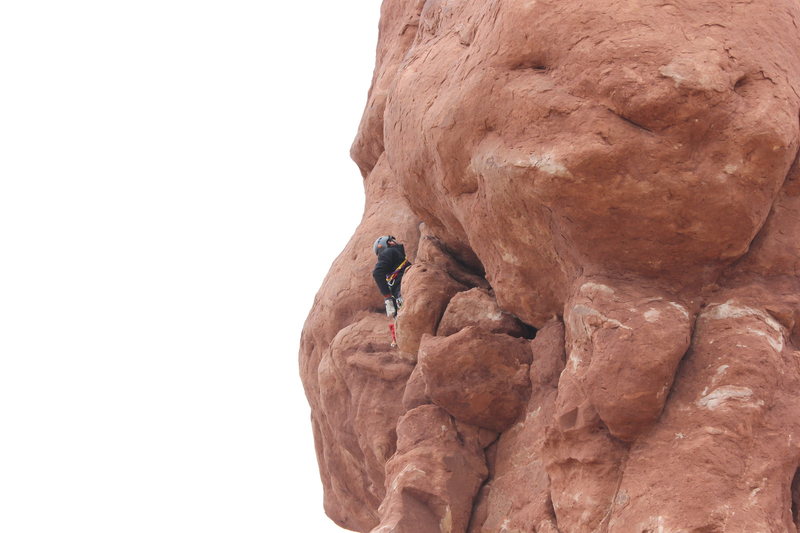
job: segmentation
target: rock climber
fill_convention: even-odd
[[[395,236],[380,236],[373,245],[373,250],[377,256],[377,262],[373,270],[373,277],[384,299],[387,316],[391,318],[396,316],[399,308],[403,303],[401,292],[401,283],[404,273],[411,265],[405,253],[404,246],[396,241]]]

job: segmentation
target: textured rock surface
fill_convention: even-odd
[[[454,334],[468,326],[476,326],[485,332],[494,333],[503,333],[518,337],[525,336],[531,331],[522,322],[500,308],[488,291],[477,287],[455,295],[449,302],[436,333],[439,336],[446,336]]]
[[[383,0],[374,84],[351,152],[364,177],[367,202],[363,220],[322,285],[302,334],[300,367],[309,402],[328,516],[347,529],[368,532],[796,532],[800,523],[800,239],[800,5],[794,0],[715,1],[449,0]],[[406,303],[398,318],[398,349],[391,349],[381,298],[371,279],[373,238],[390,232],[404,242],[414,265],[403,282]]]
[[[459,420],[495,431],[502,431],[514,422],[530,393],[530,383],[528,372],[531,354],[527,341],[505,335],[488,333],[475,326],[470,326],[448,337],[424,336],[418,352],[418,363],[425,381],[427,396],[435,403]]]
[[[442,409],[432,405],[424,405],[411,410],[397,422],[398,443],[396,453],[386,465],[387,479],[386,497],[379,510],[382,517],[381,524],[374,529],[374,533],[388,532],[407,533],[435,533],[441,531],[465,531],[470,519],[473,500],[487,473],[478,432],[460,429],[453,418]]]

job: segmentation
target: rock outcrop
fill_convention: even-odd
[[[607,532],[790,532],[800,531],[800,5],[794,0],[659,2],[552,0],[383,0],[375,75],[352,155],[363,175],[366,194],[365,216],[320,289],[301,336],[300,369],[309,402],[328,516],[344,528],[372,533]],[[404,306],[398,317],[398,348],[390,347],[389,322],[371,276],[373,239],[382,234],[396,235],[414,264],[403,281]]]

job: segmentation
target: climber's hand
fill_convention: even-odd
[[[395,300],[396,306],[398,310],[403,305],[404,301],[402,296],[399,296],[395,298]]]
[[[391,318],[395,317],[397,312],[394,300],[391,296],[385,299],[385,303],[386,315]]]

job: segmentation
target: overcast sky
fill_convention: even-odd
[[[0,531],[12,533],[79,531],[83,533],[343,531],[325,517],[307,406],[299,378],[297,359],[300,330],[324,275],[358,223],[364,202],[360,174],[347,155],[366,99],[374,63],[379,0],[289,2],[145,0],[25,0],[0,6],[0,356]]]

